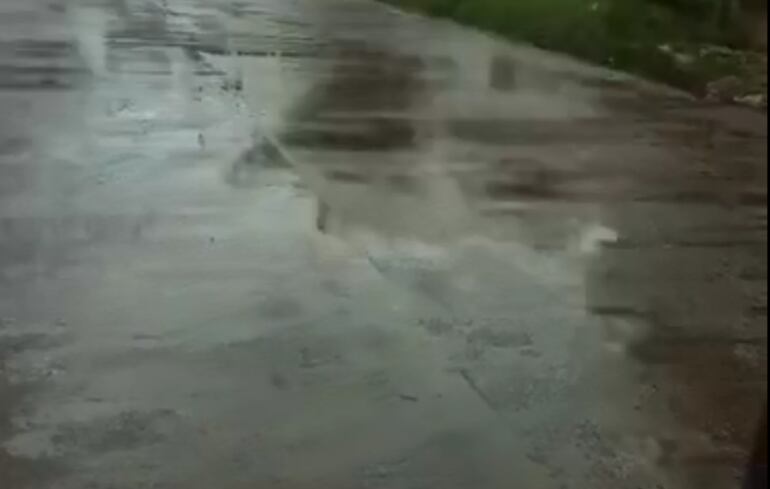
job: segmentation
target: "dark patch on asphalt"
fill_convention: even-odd
[[[418,194],[420,187],[420,180],[415,176],[403,174],[396,174],[388,177],[387,181],[389,189],[403,194],[414,195]]]
[[[280,136],[283,144],[294,147],[330,150],[363,151],[383,151],[405,149],[414,147],[417,136],[415,128],[398,120],[392,120],[383,119],[367,125],[362,125],[360,121],[356,121],[357,127],[344,128],[333,125],[317,125],[313,127],[298,125],[291,127]]]
[[[510,330],[497,329],[485,327],[475,331],[468,336],[468,340],[470,343],[499,348],[522,348],[532,346],[533,342],[531,335],[525,332]]]
[[[24,138],[16,137],[12,137],[0,141],[0,156],[13,156],[23,152],[29,148],[30,141]]]
[[[15,335],[5,335],[0,338],[0,359],[4,358],[9,359],[12,355],[16,355],[34,349],[46,349],[56,345],[56,343],[50,335],[39,333],[26,333]]]
[[[52,436],[51,441],[57,449],[67,452],[77,451],[98,452],[106,452],[137,449],[158,443],[166,438],[165,432],[176,417],[175,412],[168,410],[155,410],[150,412],[134,411],[127,411],[117,415],[86,422],[66,424],[58,429],[57,433]]]
[[[287,390],[290,386],[290,382],[288,378],[284,375],[278,372],[275,372],[270,375],[270,384],[275,388],[282,391]]]
[[[58,59],[77,53],[73,44],[69,42],[53,40],[17,40],[9,42],[0,42],[0,52],[13,54],[14,56],[27,58],[40,59]]]
[[[400,400],[408,402],[417,403],[419,402],[419,398],[417,396],[406,394],[400,394],[399,397]]]
[[[261,314],[270,319],[275,320],[286,320],[299,317],[302,313],[303,309],[301,303],[293,299],[284,297],[285,298],[273,298],[266,301],[260,306],[260,310]]]
[[[16,433],[13,424],[13,418],[23,408],[25,397],[33,390],[33,385],[12,382],[9,377],[11,373],[9,363],[13,356],[31,349],[43,348],[49,344],[49,340],[43,335],[32,334],[11,336],[4,333],[5,321],[0,321],[0,482],[4,489],[23,489],[40,487],[42,483],[56,479],[64,473],[64,465],[56,459],[43,457],[31,458],[16,455],[8,451],[3,445]]]
[[[515,61],[509,57],[497,55],[491,60],[489,71],[490,87],[496,90],[508,92],[514,90],[516,86],[516,68]]]
[[[443,336],[448,335],[456,331],[457,327],[455,322],[447,319],[436,317],[438,318],[419,319],[419,325],[432,335],[440,337]]]
[[[327,179],[337,182],[343,183],[354,184],[365,184],[369,182],[369,177],[364,174],[351,171],[341,170],[334,170],[326,173]]]
[[[6,450],[0,447],[0,480],[4,489],[34,489],[39,488],[41,484],[55,480],[63,473],[63,465],[52,459],[39,458],[35,459],[29,459],[12,455]],[[0,390],[2,386],[0,383]]]

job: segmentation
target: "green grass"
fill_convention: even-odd
[[[736,46],[740,41],[733,10],[737,5],[736,0],[383,0],[395,5],[457,20],[550,50],[564,52],[600,64],[636,73],[692,91],[703,91],[707,82],[733,73],[739,68],[728,61],[716,64],[709,60],[701,60],[699,56],[691,56],[691,62],[682,63],[660,47],[669,46],[679,53],[697,53],[700,46],[707,45]]]

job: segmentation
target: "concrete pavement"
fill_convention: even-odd
[[[403,14],[366,0],[109,0],[73,2],[5,0],[0,11],[0,486],[13,489],[210,489],[544,489],[737,488],[766,392],[767,125],[765,115],[733,107],[707,106],[660,87],[445,23]]]

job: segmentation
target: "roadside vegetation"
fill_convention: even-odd
[[[450,18],[550,50],[565,52],[596,63],[635,73],[682,88],[704,96],[766,106],[767,81],[766,40],[766,33],[759,33],[761,19],[766,17],[766,0],[384,0],[389,3],[409,9],[416,9],[432,15]]]

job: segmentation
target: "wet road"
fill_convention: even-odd
[[[764,115],[742,109],[701,105],[677,93],[541,52],[509,45],[453,25],[405,15],[364,0],[106,0],[81,1],[3,0],[0,17],[0,486],[10,489],[262,488],[267,489],[722,489],[736,487],[766,390],[767,123]]]

